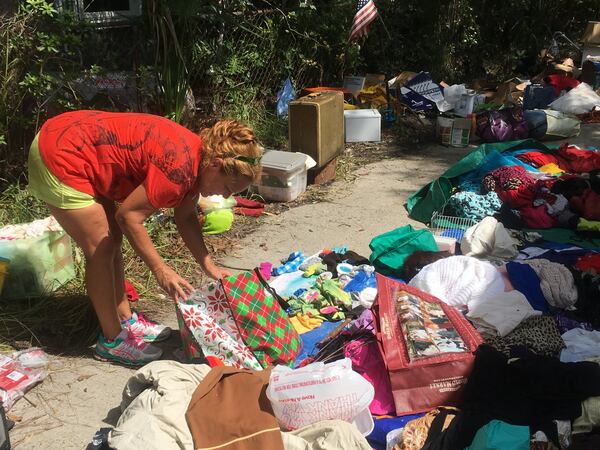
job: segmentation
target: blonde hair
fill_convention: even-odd
[[[219,158],[223,159],[223,169],[225,173],[232,175],[239,175],[250,178],[254,181],[259,178],[261,171],[261,166],[259,160],[263,153],[263,149],[257,141],[254,134],[253,130],[246,125],[234,120],[220,120],[211,127],[203,129],[199,133],[202,139],[203,147],[202,165],[208,165],[215,158]],[[255,159],[255,163],[247,162],[244,158],[252,160]]]

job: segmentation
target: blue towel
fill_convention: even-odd
[[[285,273],[289,273],[297,271],[300,265],[304,262],[305,258],[304,254],[301,252],[292,252],[286,260],[282,261],[283,265],[272,269],[273,276],[277,276],[281,275]]]
[[[339,326],[341,322],[323,322],[321,326],[310,331],[300,335],[302,342],[302,350],[298,355],[294,363],[294,368],[299,367],[300,363],[310,356],[315,354],[319,349],[315,346],[330,334],[334,330]]]
[[[544,313],[548,311],[548,305],[540,286],[540,280],[535,271],[529,265],[516,262],[510,262],[506,264],[506,268],[510,281],[515,289],[523,293],[535,311],[540,311]]]
[[[382,418],[374,417],[374,428],[370,435],[367,438],[370,445],[377,450],[386,450],[386,438],[388,433],[394,430],[402,428],[410,421],[426,415],[423,413],[416,414],[397,417],[384,417]]]

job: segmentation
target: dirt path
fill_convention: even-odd
[[[261,261],[275,262],[295,249],[312,252],[324,247],[346,245],[364,255],[369,256],[368,244],[373,237],[407,223],[415,223],[409,219],[403,206],[408,196],[421,186],[437,176],[469,151],[464,149],[451,149],[435,145],[412,151],[391,150],[395,157],[373,163],[358,169],[354,182],[336,182],[329,190],[326,201],[300,206],[267,218],[261,227],[243,239],[236,255],[225,259],[225,263],[235,267],[253,267]],[[94,361],[89,350],[88,354],[72,356],[56,356],[48,378],[26,396],[31,403],[21,399],[9,413],[23,418],[10,434],[14,449],[84,449],[98,429],[114,425],[120,414],[119,404],[123,387],[134,370]],[[573,142],[600,146],[600,127],[585,127],[582,135]],[[164,345],[166,358],[172,358],[174,349],[179,347],[178,334]],[[174,311],[163,319],[166,324],[177,328]]]

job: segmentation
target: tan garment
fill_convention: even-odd
[[[285,449],[286,450],[371,450],[371,446],[354,425],[341,420],[330,420],[318,422],[294,431],[281,433]]]
[[[153,362],[141,368],[130,378],[125,387],[121,404],[122,414],[115,428],[109,435],[109,444],[111,449],[120,450],[193,450],[192,438],[185,420],[185,414],[191,397],[200,382],[210,372],[210,367],[206,365],[183,364],[173,361],[162,360]]]
[[[273,412],[271,404],[266,395],[266,390],[271,370],[255,371],[222,366],[213,368],[200,384],[192,396],[186,416],[196,450],[252,450],[257,449],[284,450],[280,429]]]
[[[211,369],[206,365],[181,364],[176,361],[154,361],[140,369],[129,379],[123,393],[123,400],[121,404],[122,414],[115,429],[109,435],[109,447],[116,450],[193,450],[192,436],[185,420],[185,413],[195,390]],[[354,425],[340,420],[324,421],[290,432],[281,433],[285,450],[337,450],[341,449],[370,450],[370,446]]]

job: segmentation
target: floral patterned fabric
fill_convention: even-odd
[[[228,366],[258,370],[262,370],[262,366],[244,342],[239,332],[222,288],[213,283],[202,289],[195,291],[187,300],[178,304],[177,313],[183,344],[184,352],[188,360],[197,361],[209,356],[216,357]]]

